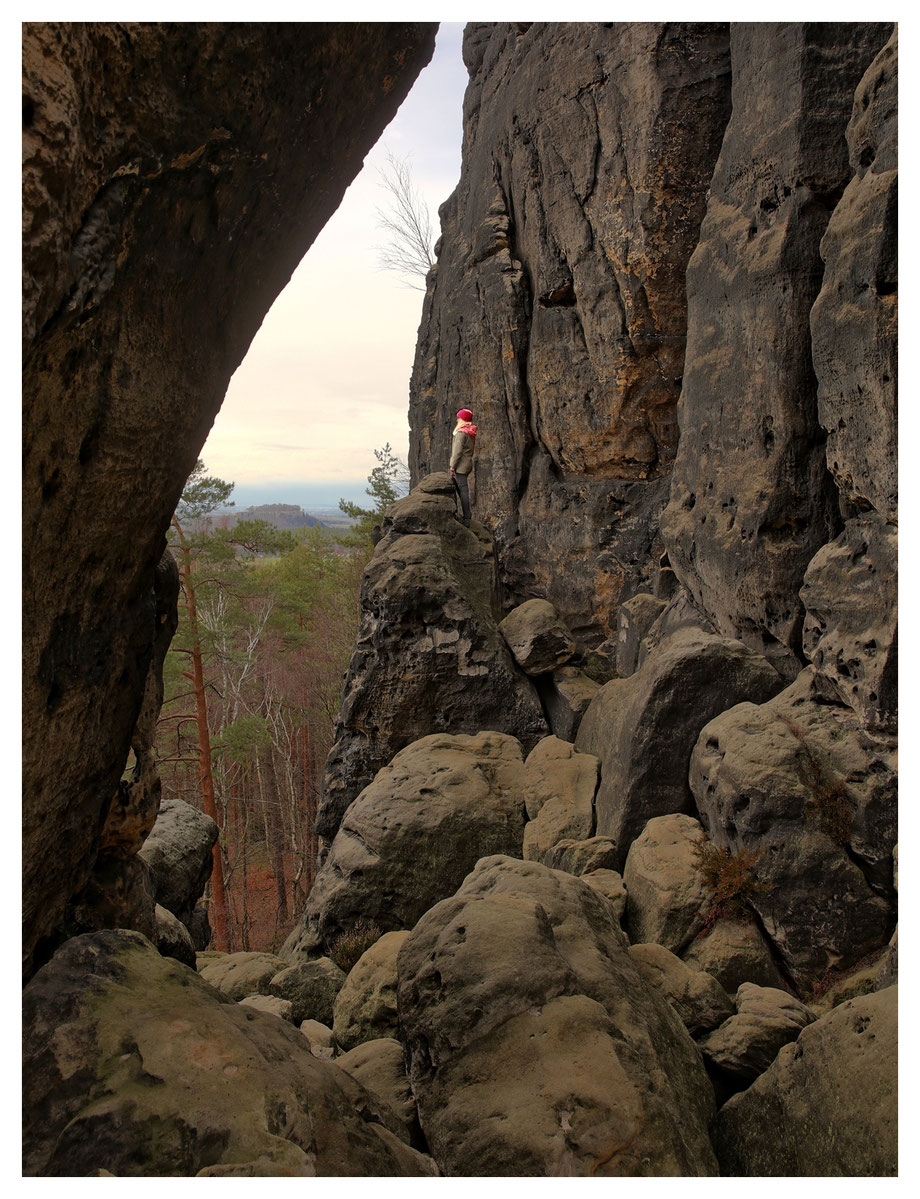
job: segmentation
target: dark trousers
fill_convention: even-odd
[[[463,522],[468,525],[471,518],[468,475],[457,473],[453,477],[453,481],[461,502]]]

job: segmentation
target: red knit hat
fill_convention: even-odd
[[[457,420],[472,421],[473,413],[468,409],[464,408],[457,412]]]

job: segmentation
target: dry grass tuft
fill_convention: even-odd
[[[366,920],[360,920],[350,929],[340,935],[331,944],[327,955],[347,975],[366,950],[372,946],[383,934],[381,929],[375,924]]]

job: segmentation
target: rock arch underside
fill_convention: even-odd
[[[520,23],[468,24],[461,179],[440,210],[441,233],[426,288],[409,394],[411,493],[388,510],[361,588],[362,617],[322,787],[319,872],[298,924],[277,954],[205,954],[193,911],[206,886],[216,825],[161,789],[152,752],[164,656],[176,626],[178,574],[165,545],[170,517],[235,370],[262,320],[434,51],[433,23],[23,25],[24,770],[23,775],[24,1173],[29,1175],[884,1176],[897,1174],[897,27],[885,23]],[[453,413],[462,406],[478,420],[473,522],[460,523],[447,467]],[[327,955],[334,941],[365,921],[382,933],[346,975]]]

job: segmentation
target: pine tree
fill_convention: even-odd
[[[374,502],[374,508],[365,508],[343,498],[339,502],[339,509],[355,522],[345,541],[350,545],[363,547],[373,540],[373,528],[380,524],[380,518],[389,506],[408,492],[408,468],[395,454],[388,442],[384,447],[373,452],[379,464],[369,473],[366,493]]]

